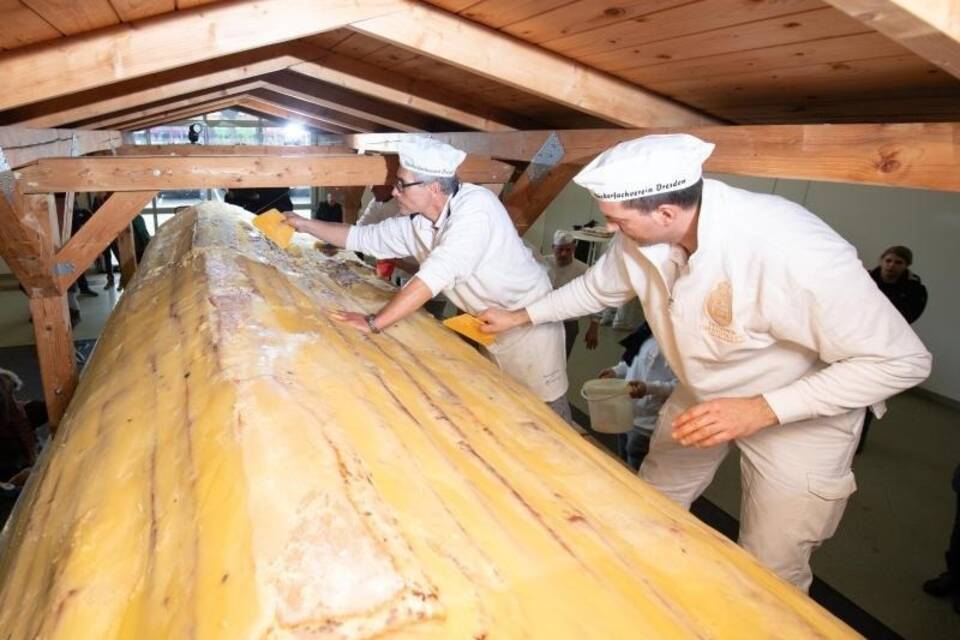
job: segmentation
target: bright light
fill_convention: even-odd
[[[304,126],[298,123],[289,123],[284,128],[284,135],[285,141],[300,141],[306,133],[306,130]]]

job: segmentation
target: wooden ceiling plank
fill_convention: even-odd
[[[650,134],[680,132],[692,134],[718,145],[704,167],[708,171],[752,176],[801,179],[953,191],[960,191],[960,172],[955,171],[960,161],[960,123],[909,123],[896,124],[727,126],[674,129],[653,129],[556,131],[568,164],[585,164],[599,153],[619,142]],[[530,132],[429,134],[433,138],[442,140],[467,152],[512,161],[530,161],[552,132],[546,131]],[[354,148],[392,152],[406,136],[402,134],[358,134],[345,141]]]
[[[584,32],[597,32],[601,29],[619,24],[640,28],[646,20],[640,20],[645,16],[691,2],[691,0],[629,0],[618,2],[614,5],[599,3],[594,0],[576,0],[539,15],[507,25],[501,30],[533,43],[540,43],[572,36]]]
[[[386,71],[365,63],[331,53],[318,63],[304,62],[290,67],[290,71],[308,76],[367,95],[376,96],[397,105],[403,106],[477,130],[487,131],[510,130],[525,123],[515,116],[510,116],[472,101],[467,101],[437,88],[436,84]]]
[[[460,16],[498,30],[511,24],[526,20],[534,19],[550,11],[569,4],[571,0],[483,0],[459,12]]]
[[[820,0],[711,0],[707,2],[692,2],[643,15],[639,18],[555,39],[537,42],[546,48],[577,59],[590,55],[697,34],[702,34],[729,27],[744,26],[749,23],[769,19],[777,19],[807,11],[825,8]]]
[[[883,99],[864,99],[859,96],[855,99],[840,100],[810,99],[786,101],[782,99],[763,104],[751,104],[724,108],[721,112],[735,122],[776,123],[876,122],[919,122],[918,114],[923,114],[923,120],[933,122],[960,121],[960,92],[951,95],[910,97],[895,100]]]
[[[763,48],[642,66],[617,72],[620,77],[642,85],[679,79],[689,80],[705,78],[717,78],[750,72],[774,72],[779,70],[818,64],[839,63],[851,60],[886,57],[905,54],[907,50],[879,33],[864,33],[847,36],[841,36]]]
[[[130,22],[168,13],[175,11],[177,9],[175,0],[109,0],[122,22]]]
[[[363,186],[386,183],[390,161],[383,155],[309,156],[256,156],[116,157],[110,156],[75,159],[45,159],[18,172],[18,185],[24,192],[93,191],[113,191],[117,192],[190,188],[230,187],[237,188],[299,185],[322,186]],[[457,172],[465,181],[483,183],[505,182],[514,170],[508,165],[485,158],[467,160]]]
[[[80,1],[72,0],[21,0],[22,3],[30,8],[65,35],[72,35],[115,25],[121,21],[108,0],[84,0]]]
[[[825,0],[830,4],[871,28],[890,37],[926,60],[946,71],[955,77],[960,79],[960,4],[954,0]]]
[[[584,63],[609,72],[614,72],[638,66],[758,49],[832,37],[862,34],[867,32],[863,25],[830,8],[822,9],[775,18],[662,40],[597,53],[579,54],[574,57]]]
[[[389,45],[376,39],[352,31],[350,36],[333,47],[332,50],[343,55],[359,59],[383,49]]]
[[[3,27],[0,31],[0,49],[11,49],[61,37],[61,33],[35,12],[21,3],[20,0],[0,0],[0,23]]]
[[[375,122],[389,128],[402,131],[434,130],[439,128],[440,122],[424,115],[382,100],[332,84],[321,81],[303,74],[291,71],[281,71],[268,75],[264,79],[276,87],[284,89],[294,95],[300,94],[309,97],[312,101],[338,111]]]
[[[713,119],[627,83],[520,41],[425,5],[409,3],[407,11],[384,18],[376,18],[353,23],[350,28],[474,72],[621,125],[695,125],[710,123]]]
[[[99,30],[51,45],[42,45],[0,53],[0,75],[5,81],[4,91],[0,95],[0,110],[46,99],[229,54],[315,34],[367,17],[387,14],[407,7],[402,0],[365,0],[362,4],[349,0],[327,0],[320,12],[312,0],[236,0],[187,11],[181,11],[107,29]],[[64,83],[65,75],[71,79]]]
[[[681,96],[685,100],[709,109],[725,105],[779,101],[792,97],[796,99],[813,96],[853,99],[871,97],[887,97],[891,99],[934,93],[957,93],[957,80],[944,71],[912,54],[886,58],[859,60],[766,72],[723,76],[715,81],[710,79],[680,80],[668,83],[655,83],[650,86],[667,94]]]

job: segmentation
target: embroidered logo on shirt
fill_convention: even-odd
[[[707,333],[716,338],[728,342],[740,342],[744,341],[744,336],[731,327],[733,323],[733,292],[731,282],[724,280],[716,284],[705,301],[705,310],[709,320],[703,323],[702,327]]]

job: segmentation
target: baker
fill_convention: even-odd
[[[552,290],[547,272],[521,240],[505,208],[492,192],[480,186],[460,182],[455,173],[467,154],[451,146],[422,136],[400,144],[398,169],[393,194],[403,214],[372,225],[354,226],[306,219],[290,213],[286,221],[298,231],[309,233],[326,242],[383,259],[412,257],[421,264],[419,270],[391,300],[374,315],[340,311],[334,317],[364,332],[380,333],[412,313],[442,291],[456,307],[474,315],[489,307],[521,309]],[[547,322],[534,326],[518,327],[499,336],[496,342],[482,350],[505,372],[518,380],[569,422],[571,413],[566,399],[567,383],[563,323]]]
[[[619,232],[606,253],[585,275],[520,310],[488,310],[480,316],[490,333],[582,316],[639,297],[656,340],[680,383],[661,411],[640,476],[686,509],[705,490],[732,444],[740,448],[742,483],[740,544],[779,575],[805,591],[813,580],[809,562],[812,551],[835,532],[855,483],[851,465],[866,406],[882,411],[881,401],[927,378],[932,358],[908,324],[872,282],[851,245],[805,208],[776,196],[751,192],[702,178],[702,165],[715,147],[695,137],[683,134],[648,136],[619,144],[598,156],[573,179],[592,193],[611,230]]]

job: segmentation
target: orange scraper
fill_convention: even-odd
[[[489,345],[495,343],[495,335],[482,332],[480,328],[483,323],[475,317],[469,314],[462,314],[444,320],[443,324],[447,327],[474,341],[484,345]]]
[[[269,239],[281,248],[285,250],[290,243],[294,233],[294,229],[286,223],[284,215],[274,208],[256,217],[253,224]]]

